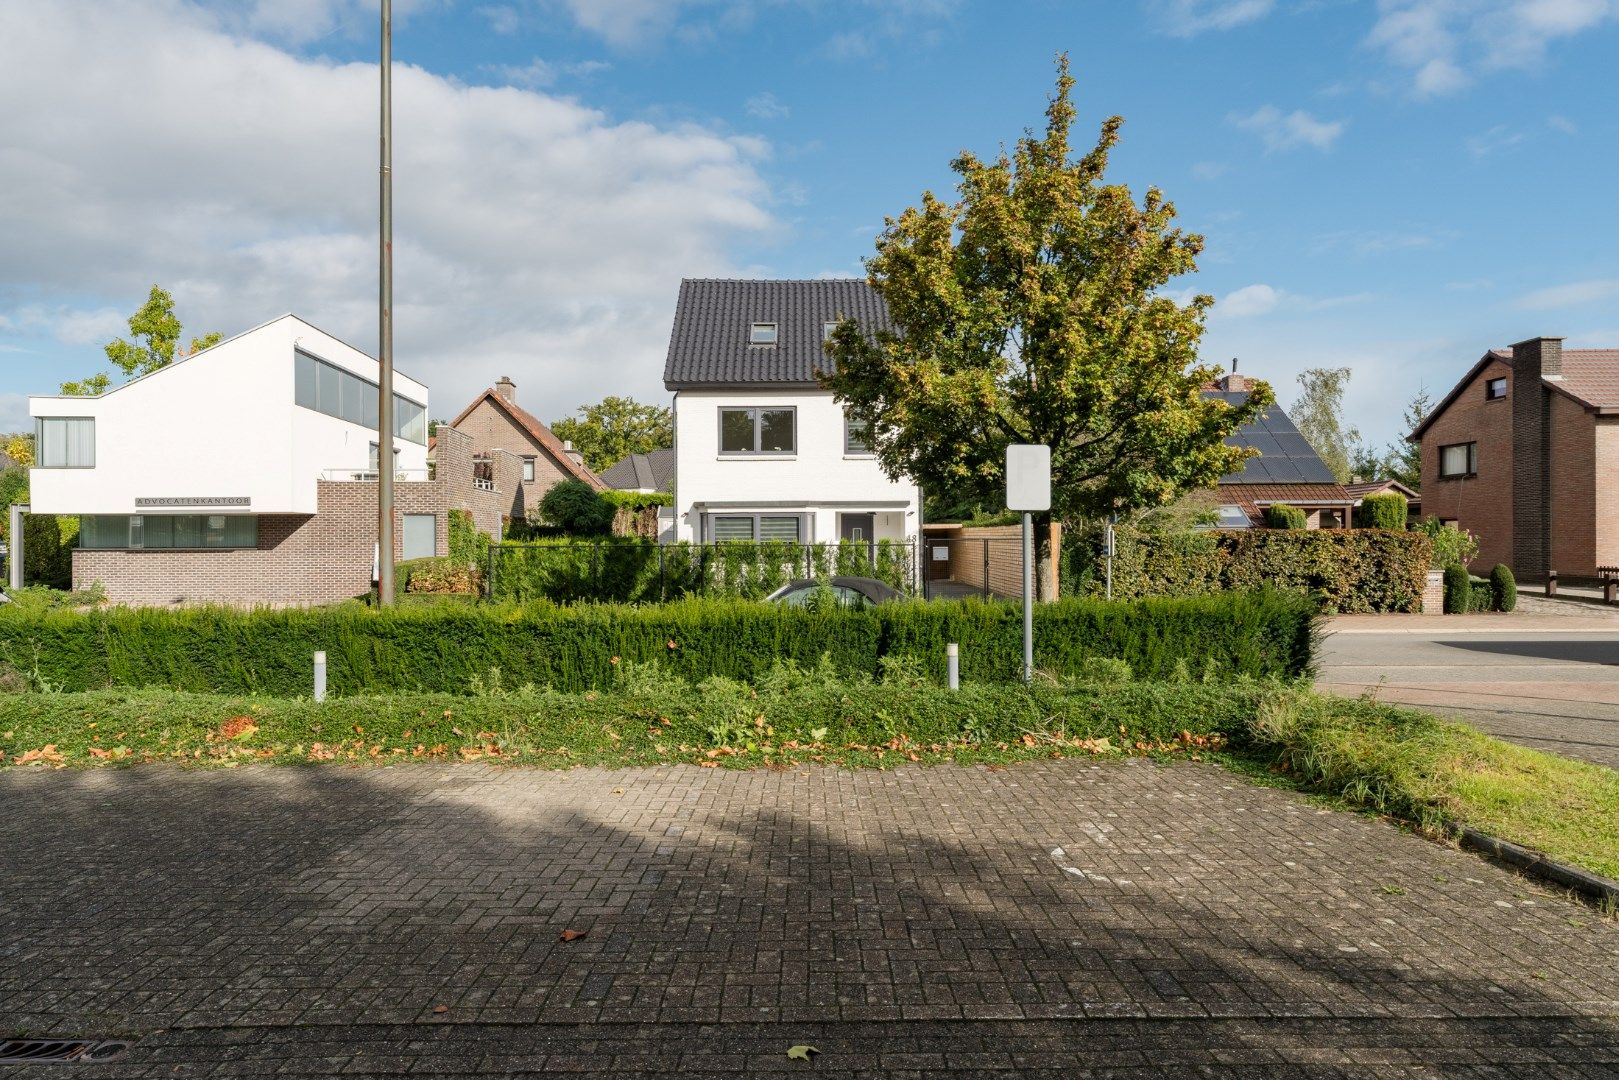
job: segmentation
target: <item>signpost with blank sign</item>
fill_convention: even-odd
[[[1010,444],[1006,452],[1007,508],[1022,513],[1023,568],[1024,683],[1031,684],[1033,673],[1033,546],[1032,513],[1049,511],[1051,506],[1050,446],[1038,444]]]

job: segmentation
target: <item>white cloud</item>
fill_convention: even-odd
[[[828,41],[824,51],[842,60],[868,55],[884,41],[907,39],[912,46],[927,39],[927,32],[936,24],[953,16],[963,0],[770,0],[766,5],[757,0],[548,0],[583,29],[598,36],[615,48],[639,48],[668,38],[689,44],[708,40],[718,35],[743,31],[755,22],[760,7],[791,5],[834,18],[842,29]]]
[[[1449,239],[1447,236],[1415,228],[1388,229],[1384,228],[1365,229],[1357,228],[1339,230],[1321,235],[1315,242],[1316,249],[1326,251],[1345,251],[1358,255],[1373,255],[1432,248]]]
[[[1149,9],[1162,31],[1173,36],[1190,37],[1208,31],[1223,31],[1262,19],[1275,9],[1275,0],[1150,0]]]
[[[1548,126],[1557,131],[1567,135],[1579,135],[1579,129],[1575,122],[1563,115],[1553,115],[1547,118]]]
[[[1542,288],[1526,294],[1518,299],[1516,307],[1530,310],[1548,310],[1573,307],[1606,301],[1619,296],[1619,279],[1596,279]]]
[[[1378,0],[1378,17],[1367,39],[1368,44],[1382,51],[1391,63],[1406,70],[1417,95],[1427,97],[1452,94],[1470,85],[1479,72],[1532,68],[1542,62],[1551,43],[1584,32],[1619,16],[1619,0]]]
[[[199,0],[200,4],[212,11],[226,30],[297,44],[305,44],[335,35],[350,37],[377,34],[380,7],[379,0]],[[451,0],[395,0],[392,13],[396,29],[419,12],[446,4]],[[159,7],[173,7],[172,3],[162,3]]]
[[[1526,137],[1523,132],[1511,130],[1504,125],[1496,125],[1485,131],[1469,137],[1465,144],[1469,154],[1476,159],[1482,159],[1503,151],[1509,150],[1523,143]]]
[[[33,425],[29,415],[28,404],[26,395],[11,393],[0,393],[0,433],[12,433],[31,430]]]
[[[1271,286],[1264,284],[1252,284],[1235,290],[1219,300],[1214,310],[1229,318],[1247,318],[1265,315],[1275,310],[1281,302],[1282,294]]]
[[[585,61],[561,64],[557,64],[535,57],[530,63],[521,66],[507,65],[488,65],[484,69],[504,83],[530,89],[540,89],[549,87],[566,77],[583,78],[611,68],[610,64],[599,61]]]
[[[229,35],[212,16],[181,0],[0,0],[0,101],[33,103],[9,114],[0,159],[0,235],[6,236],[0,294],[26,292],[45,308],[88,309],[79,337],[105,341],[101,309],[128,315],[155,280],[173,291],[188,330],[235,332],[289,309],[366,349],[375,343],[376,68],[297,58],[268,44]],[[525,403],[544,416],[560,415],[609,391],[661,398],[661,361],[679,278],[738,272],[736,249],[779,230],[757,162],[766,145],[696,126],[621,122],[574,102],[509,87],[476,87],[401,64],[395,74],[396,318],[399,366],[433,385],[435,413],[449,413],[503,372],[524,383]],[[63,377],[83,375],[101,356],[92,345]]]
[[[1344,132],[1346,121],[1323,121],[1302,110],[1285,113],[1273,105],[1266,105],[1248,114],[1231,113],[1227,120],[1237,127],[1258,134],[1265,143],[1267,151],[1276,152],[1307,146],[1323,151],[1329,149]]]
[[[747,99],[744,105],[745,112],[753,118],[766,121],[787,118],[792,110],[769,92],[762,92]]]
[[[520,28],[522,20],[521,14],[513,7],[501,5],[478,7],[477,12],[486,19],[492,31],[500,35],[509,35],[514,33]]]

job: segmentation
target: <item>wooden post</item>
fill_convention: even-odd
[[[1545,597],[1557,597],[1557,572],[1551,569],[1547,574],[1545,585]]]

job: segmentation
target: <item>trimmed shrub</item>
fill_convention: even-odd
[[[1115,598],[1161,595],[1199,595],[1267,586],[1302,591],[1317,599],[1323,610],[1337,612],[1414,612],[1419,610],[1430,558],[1429,540],[1420,532],[1373,530],[1196,530],[1147,531],[1120,526],[1113,568]],[[1065,530],[1062,594],[1099,596],[1103,590],[1099,527]]]
[[[1489,579],[1491,585],[1493,610],[1508,612],[1515,610],[1517,594],[1515,578],[1510,568],[1504,564],[1497,564],[1491,571]]]
[[[946,642],[960,643],[964,679],[989,682],[1017,680],[1021,673],[1021,614],[1015,606],[974,602],[895,603],[864,610],[813,611],[744,601],[693,601],[657,606],[504,607],[443,605],[374,609],[355,604],[321,609],[109,609],[86,612],[0,613],[0,660],[25,671],[38,655],[40,676],[69,690],[138,687],[292,696],[309,693],[312,652],[327,651],[331,692],[345,695],[402,691],[466,692],[472,678],[499,668],[509,680],[573,691],[607,686],[617,659],[659,663],[695,682],[716,675],[747,682],[770,670],[780,659],[814,667],[824,656],[840,676],[876,676],[887,658],[904,657],[942,673]],[[1055,676],[1078,675],[1093,656],[1123,660],[1137,678],[1302,676],[1310,671],[1314,647],[1314,604],[1294,594],[1267,592],[1113,603],[1073,600],[1039,606],[1036,612],[1036,665]]]
[[[1304,511],[1297,507],[1274,504],[1265,508],[1264,516],[1265,526],[1270,529],[1303,530],[1307,528],[1308,518]]]
[[[64,591],[72,588],[72,551],[77,542],[79,519],[45,514],[27,514],[23,520],[24,560],[23,569],[25,582]]]
[[[616,507],[588,484],[581,480],[569,479],[554,485],[540,501],[540,511],[545,519],[573,535],[591,536],[607,534],[612,525]]]
[[[1465,566],[1453,563],[1445,568],[1443,574],[1443,613],[1448,614],[1465,614],[1472,608],[1471,583]]]
[[[1407,527],[1408,506],[1407,499],[1397,492],[1366,495],[1354,512],[1354,523],[1357,528],[1382,529],[1400,531]]]

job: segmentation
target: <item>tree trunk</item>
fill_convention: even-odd
[[[1061,545],[1061,525],[1053,522],[1051,513],[1033,514],[1033,524],[1035,555],[1035,588],[1037,599],[1042,602],[1049,602],[1058,599],[1059,589],[1058,559]]]

